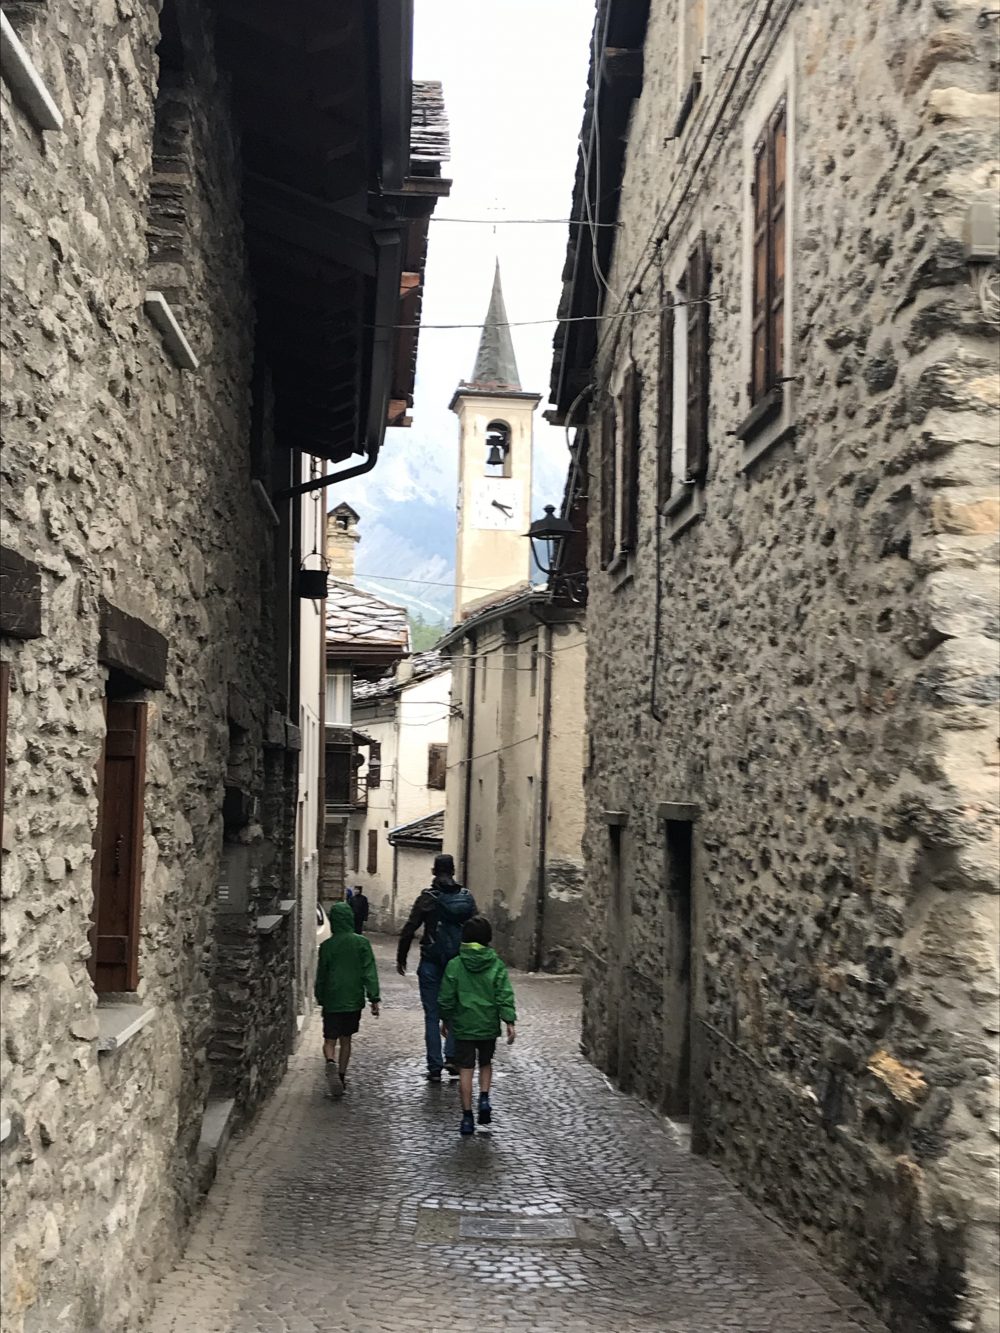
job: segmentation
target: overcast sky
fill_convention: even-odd
[[[555,318],[568,235],[565,225],[507,226],[501,219],[568,217],[585,91],[594,5],[585,0],[416,0],[414,77],[441,80],[450,124],[451,158],[444,171],[453,181],[452,194],[436,206],[435,218],[498,218],[498,227],[431,221],[422,324],[481,324],[486,314],[495,262],[498,256],[510,322]],[[412,428],[389,431],[375,472],[350,485],[350,501],[362,515],[362,531],[392,527],[393,509],[413,498],[454,507],[456,485],[457,419],[447,407],[458,380],[471,376],[478,342],[477,329],[444,331],[423,327],[420,334]],[[535,419],[535,511],[560,499],[567,461],[565,433],[547,426],[540,416],[547,406],[554,323],[512,329],[522,387],[544,395]],[[363,540],[359,553],[359,571],[378,574],[378,551]]]

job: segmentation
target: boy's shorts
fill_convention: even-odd
[[[341,1037],[352,1036],[358,1032],[362,1010],[341,1012],[323,1012],[323,1035],[325,1040],[334,1040]]]
[[[477,1056],[480,1068],[491,1065],[493,1060],[496,1044],[496,1038],[467,1040],[455,1039],[455,1062],[459,1068],[468,1069],[475,1069]]]

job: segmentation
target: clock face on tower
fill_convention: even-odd
[[[503,531],[514,531],[523,530],[523,519],[520,500],[521,486],[520,482],[510,478],[487,478],[479,478],[473,487],[471,522],[475,528]]]

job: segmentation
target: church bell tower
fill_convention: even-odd
[[[542,396],[521,389],[497,263],[488,313],[484,324],[472,379],[459,383],[450,404],[460,424],[459,481],[458,489],[455,618],[458,622],[471,604],[530,581],[530,544],[526,537],[530,516],[532,470],[533,414]]]

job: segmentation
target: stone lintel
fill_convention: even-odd
[[[0,634],[14,638],[27,639],[39,637],[42,632],[41,614],[42,604],[41,571],[40,566],[4,545],[0,550]]]
[[[603,823],[609,826],[625,827],[628,822],[628,816],[627,812],[615,810],[603,810],[600,817]]]
[[[119,672],[147,688],[162,689],[165,685],[168,641],[161,633],[137,618],[126,614],[102,597],[100,601],[100,635],[98,659],[101,664]]]
[[[256,929],[258,934],[266,935],[274,933],[285,920],[285,916],[280,913],[261,915],[256,918]]]
[[[698,804],[691,802],[660,802],[657,807],[657,818],[661,821],[684,822],[694,822],[700,817],[701,809]]]
[[[284,748],[286,744],[285,718],[279,711],[272,709],[268,715],[263,740],[264,748],[277,749]]]
[[[98,1052],[109,1053],[119,1050],[151,1021],[156,1012],[155,1006],[145,1007],[138,1004],[99,1004],[97,1009],[98,1029]]]
[[[294,910],[296,903],[295,899],[284,899],[279,901],[278,906],[279,912],[287,916]]]
[[[299,727],[289,721],[285,721],[285,748],[296,751],[300,751],[302,747],[301,731]]]

